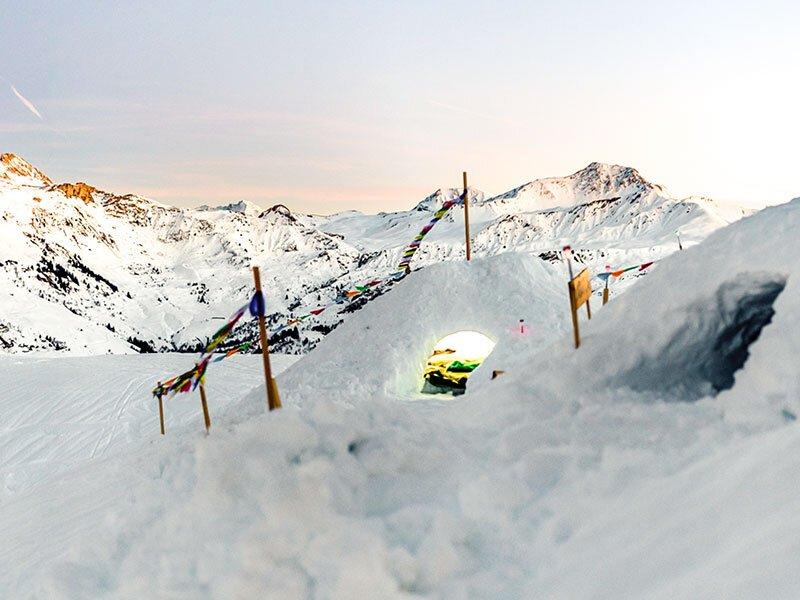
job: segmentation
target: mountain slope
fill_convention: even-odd
[[[409,211],[368,215],[352,211],[329,216],[302,215],[279,205],[266,210],[244,201],[223,206],[181,210],[133,194],[116,195],[83,183],[55,185],[45,174],[14,154],[0,156],[0,239],[5,240],[0,259],[0,352],[63,351],[86,354],[194,349],[219,325],[220,321],[247,298],[251,285],[250,264],[262,266],[271,330],[285,323],[288,318],[329,302],[357,283],[386,276],[397,264],[403,249],[441,204],[460,195],[457,189],[438,190]],[[748,212],[701,198],[675,199],[630,168],[594,163],[568,177],[537,180],[491,199],[477,190],[470,190],[472,234],[477,257],[524,249],[553,261],[565,240],[577,248],[576,259],[592,266],[661,258],[677,249],[675,231],[680,229],[685,243],[692,244]],[[428,236],[411,264],[414,268],[463,257],[463,207],[454,207]],[[271,341],[278,351],[305,352],[346,317],[341,308],[327,311],[301,330],[288,330]],[[255,336],[253,327],[243,328],[242,337]]]

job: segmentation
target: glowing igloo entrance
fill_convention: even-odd
[[[459,395],[464,393],[467,381],[472,372],[478,367],[493,350],[495,342],[483,334],[476,331],[459,331],[442,338],[434,347],[432,353],[428,359],[424,371],[424,383],[422,393],[434,394],[447,393],[445,394]]]

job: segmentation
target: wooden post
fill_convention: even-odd
[[[203,384],[200,384],[199,387],[201,402],[204,418],[205,427],[208,434],[211,424],[211,423],[204,386]]]
[[[580,344],[580,338],[578,317],[576,309],[572,308],[571,310],[572,320],[574,333],[574,337],[575,349],[579,348]],[[572,294],[571,296],[571,302],[572,300]]]
[[[271,367],[269,356],[268,339],[265,321],[265,316],[259,315],[258,320],[265,380],[268,408],[271,411],[282,407],[276,383],[272,376]],[[259,267],[254,266],[253,271],[256,294],[261,292],[260,270]]]
[[[160,431],[161,435],[165,435],[165,425],[164,416],[163,399],[163,395],[161,392],[157,395],[159,407]],[[161,388],[161,383],[159,380],[157,388]]]
[[[466,258],[467,262],[471,260],[471,244],[470,235],[469,212],[468,187],[467,180],[467,172],[463,172],[464,217],[465,223]]]
[[[607,303],[609,299],[608,279],[607,278],[606,283],[606,284],[603,291],[603,298],[602,303],[604,307]]]

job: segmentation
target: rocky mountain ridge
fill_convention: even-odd
[[[13,154],[0,155],[0,240],[0,352],[63,351],[84,354],[195,349],[250,292],[250,265],[260,264],[269,306],[269,323],[273,331],[291,317],[328,302],[359,282],[384,277],[395,268],[404,247],[445,201],[461,194],[457,189],[439,189],[410,210],[369,215],[351,211],[328,216],[299,214],[280,204],[266,210],[245,200],[223,206],[188,209],[168,206],[134,194],[116,195],[83,183],[53,183],[43,172]],[[550,261],[557,259],[561,244],[568,240],[577,251],[577,259],[599,269],[602,264],[657,259],[677,249],[675,234],[679,229],[684,243],[692,244],[749,211],[703,198],[674,199],[660,186],[648,182],[632,168],[593,163],[568,177],[535,180],[489,199],[479,190],[469,190],[471,230],[476,255],[490,255],[510,251],[533,252]],[[463,259],[463,208],[454,207],[426,238],[412,264],[414,270],[439,261]],[[271,340],[277,351],[306,352],[368,297],[353,306],[328,311],[299,329],[291,330]],[[252,327],[244,327],[241,336],[254,336]]]

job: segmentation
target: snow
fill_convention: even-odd
[[[469,263],[463,262],[438,264],[411,274],[402,285],[371,302],[323,339],[314,352],[288,370],[284,377],[285,385],[294,391],[292,400],[298,404],[327,393],[345,398],[350,402],[370,402],[376,394],[406,398],[418,397],[422,386],[423,369],[437,341],[455,331],[474,330],[484,334],[497,343],[493,354],[470,376],[470,381],[487,378],[501,357],[532,350],[568,330],[569,312],[564,310],[563,293],[566,288],[562,267],[549,264],[530,254],[508,253]],[[519,319],[524,319],[531,333],[523,336],[518,335]]]
[[[159,431],[157,406],[149,397],[156,379],[186,371],[192,364],[192,357],[179,354],[154,355],[44,358],[20,357],[0,357],[0,376],[4,382],[2,402],[4,417],[0,438],[0,455],[3,459],[0,474],[0,499],[42,483],[45,479],[82,462],[105,458],[108,453]],[[212,421],[217,408],[248,391],[262,369],[261,356],[241,355],[214,365],[215,376],[207,385],[212,407]],[[184,395],[166,403],[167,429],[192,425],[199,431],[202,421],[194,395],[190,401]],[[276,355],[273,360],[275,370],[279,372],[295,361],[296,357]],[[30,390],[36,390],[38,401],[31,401]]]
[[[264,210],[246,199],[214,208],[173,208],[133,194],[120,195],[91,188],[85,197],[69,196],[34,167],[15,155],[5,154],[0,162],[0,237],[5,241],[0,266],[0,352],[79,355],[132,352],[148,346],[159,351],[192,350],[237,303],[245,300],[252,278],[249,267],[258,263],[264,282],[271,330],[332,300],[356,284],[385,277],[395,269],[403,249],[430,219],[433,210],[462,193],[457,189],[440,189],[406,211],[368,215],[352,211],[329,216],[303,215],[280,205]],[[609,262],[619,266],[659,259],[677,251],[676,231],[680,230],[684,245],[691,246],[749,211],[703,198],[676,199],[629,167],[594,163],[570,176],[538,180],[489,199],[473,187],[468,190],[474,255],[480,258],[518,250],[553,257],[568,239],[580,260],[596,270]],[[464,211],[459,205],[450,211],[427,236],[412,264],[413,269],[464,258]],[[339,307],[327,310],[296,336],[273,340],[278,350],[304,354],[350,315]],[[254,328],[242,333],[252,340]]]
[[[150,385],[192,360],[182,354],[72,358],[0,357],[3,421],[0,431],[2,490],[0,494],[0,597],[339,598],[796,598],[800,593],[796,557],[800,551],[800,471],[799,260],[800,199],[744,218],[664,257],[603,308],[594,296],[591,322],[581,313],[582,347],[572,347],[564,265],[544,261],[531,249],[426,266],[356,312],[295,363],[276,356],[283,409],[267,413],[258,356],[234,358],[211,367],[208,382],[213,424],[206,437],[195,394],[167,401],[167,437],[159,436]],[[480,331],[498,343],[486,362],[471,376],[465,395],[447,400],[421,395],[423,365],[436,341],[461,329]],[[518,334],[518,319],[524,318],[530,334]],[[629,172],[622,184],[639,186]],[[494,368],[506,373],[491,381]]]

